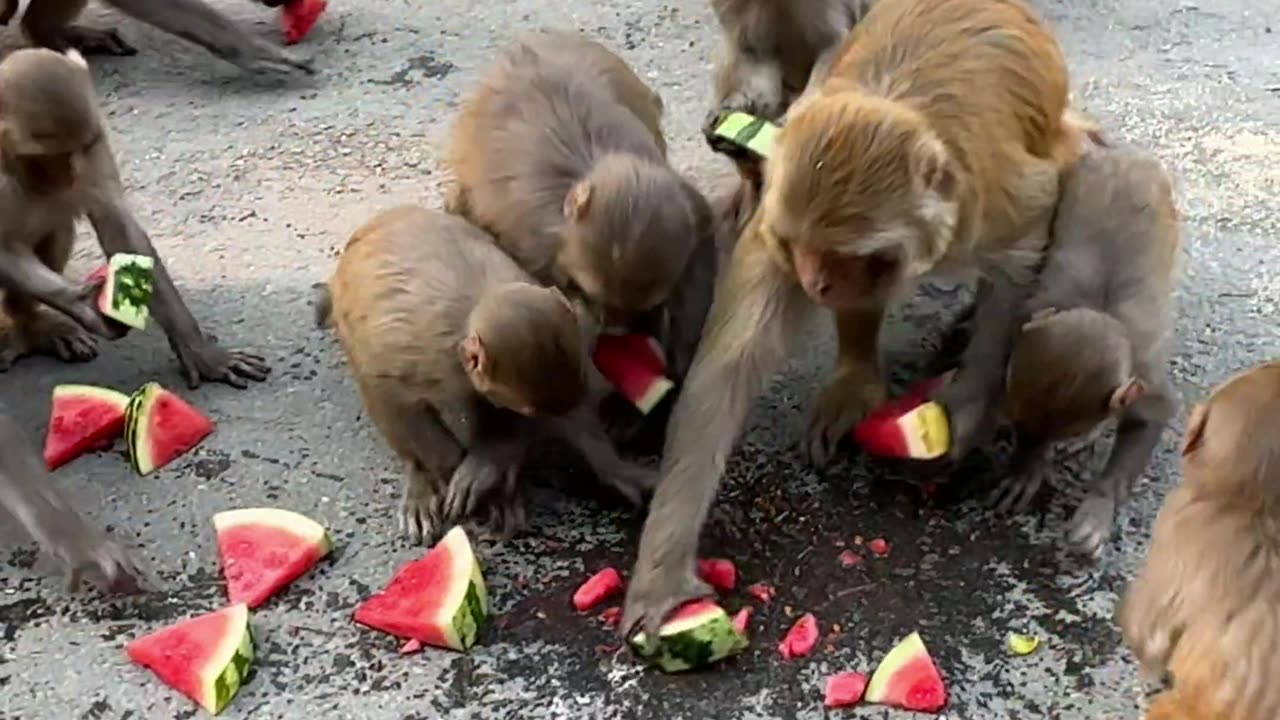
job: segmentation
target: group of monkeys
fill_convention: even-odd
[[[720,110],[742,110],[777,122],[782,128],[766,161],[738,156],[736,185],[710,200],[668,164],[661,98],[614,51],[576,32],[528,33],[499,53],[455,119],[447,161],[454,177],[442,210],[403,206],[381,212],[353,233],[316,302],[318,323],[334,326],[369,416],[406,465],[400,527],[417,543],[461,522],[509,535],[526,523],[519,468],[538,438],[559,437],[580,452],[601,482],[640,506],[652,494],[626,601],[622,632],[652,631],[673,608],[712,591],[694,574],[699,535],[750,405],[821,307],[833,315],[839,340],[835,372],[818,395],[803,448],[814,466],[825,466],[857,420],[887,397],[878,339],[886,309],[929,276],[976,272],[978,289],[959,366],[934,396],[948,412],[953,443],[937,470],[943,474],[1004,422],[1014,429],[1017,451],[995,499],[1001,508],[1024,508],[1041,485],[1051,444],[1117,420],[1115,445],[1067,528],[1074,546],[1097,554],[1177,408],[1167,370],[1181,239],[1170,177],[1150,153],[1117,145],[1069,104],[1067,65],[1057,40],[1024,0],[711,0],[724,35],[707,132]],[[1159,513],[1151,552],[1119,612],[1126,639],[1146,668],[1172,672],[1174,685],[1151,705],[1149,718],[1247,720],[1280,717],[1280,535],[1280,365],[1269,363],[1232,377],[1191,413],[1183,448],[1184,482]],[[84,361],[122,330],[95,310],[96,283],[75,287],[63,279],[76,217],[87,216],[105,252],[156,253],[127,207],[85,63],[77,54],[27,48],[0,61],[0,282],[8,324],[0,343],[0,368],[31,352]],[[54,491],[23,433],[0,416],[0,505],[72,571],[114,590],[136,589],[140,575],[124,553],[86,524]],[[599,400],[609,392],[588,357],[597,334],[613,327],[646,333],[658,339],[678,386],[659,472],[619,457],[626,434],[602,417]],[[202,332],[159,261],[153,309],[191,386],[208,379],[242,387],[270,372],[258,354],[227,350]],[[199,0],[110,3],[159,26],[170,13],[200,28]],[[66,2],[57,34],[27,36],[49,49],[88,36],[66,24],[84,1]],[[205,44],[238,62],[275,55],[231,46],[235,32]]]

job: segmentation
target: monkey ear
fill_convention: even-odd
[[[915,154],[915,175],[922,188],[933,192],[944,199],[951,199],[955,194],[957,181],[955,172],[945,147],[937,137],[930,137],[918,145]]]
[[[479,336],[472,333],[463,340],[460,350],[464,366],[469,374],[485,375],[488,369],[487,364],[487,354],[483,343]]]
[[[582,180],[575,184],[565,197],[563,208],[564,215],[567,219],[575,221],[580,220],[585,215],[589,208],[592,191],[592,186],[589,180]]]
[[[1200,448],[1203,438],[1204,430],[1207,422],[1208,408],[1203,404],[1198,404],[1193,408],[1188,421],[1181,452],[1184,457],[1194,452]]]
[[[1113,412],[1117,412],[1129,406],[1143,396],[1147,389],[1145,383],[1137,377],[1129,379],[1123,384],[1114,390],[1109,401],[1110,407]]]

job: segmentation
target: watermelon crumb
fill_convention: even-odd
[[[746,635],[748,631],[749,623],[751,617],[753,613],[753,608],[749,606],[745,606],[738,611],[732,618],[732,623],[735,629],[740,633]]]
[[[582,613],[588,611],[614,596],[623,590],[624,584],[621,574],[615,569],[611,567],[607,567],[594,575],[581,585],[575,592],[572,599],[575,608]]]
[[[776,595],[776,588],[766,583],[760,582],[747,586],[746,592],[762,603],[768,604],[772,602]]]
[[[733,562],[727,559],[718,558],[702,559],[697,562],[697,570],[699,577],[720,592],[730,592],[735,588],[737,579],[737,571]]]
[[[643,415],[651,412],[674,387],[674,383],[665,376],[665,362],[655,341],[644,335],[632,333],[620,335],[604,334],[598,338],[592,354],[593,361],[599,371],[617,391],[627,398]]]
[[[1010,652],[1017,656],[1025,656],[1034,652],[1040,646],[1040,639],[1036,636],[1013,633],[1009,633],[1007,640],[1007,646]]]
[[[603,611],[600,615],[600,619],[606,628],[614,628],[619,624],[623,609],[619,606],[613,606]]]
[[[88,452],[110,448],[115,439],[124,434],[129,396],[114,390],[97,386],[74,384],[61,384],[53,388],[49,423],[42,455],[48,470],[54,470]]]
[[[809,655],[817,645],[820,635],[816,618],[812,613],[807,613],[800,617],[788,632],[779,645],[779,651],[784,659],[791,660]]]
[[[327,0],[293,0],[282,6],[280,16],[286,44],[292,45],[301,41],[311,30],[327,8]]]
[[[867,546],[876,556],[885,557],[890,553],[891,547],[889,542],[883,538],[876,538],[867,542]]]
[[[867,676],[858,672],[851,671],[830,676],[826,683],[824,698],[824,705],[829,708],[839,708],[852,706],[858,704],[863,698],[868,682]]]
[[[918,632],[914,632],[894,647],[884,658],[873,674],[868,684],[865,695],[866,702],[920,712],[938,712],[947,704],[947,692],[941,675]]]
[[[850,550],[845,550],[839,554],[839,561],[842,567],[847,569],[863,563],[863,559],[861,555]]]
[[[416,639],[411,639],[402,645],[398,652],[402,655],[418,654],[423,648],[422,642]]]

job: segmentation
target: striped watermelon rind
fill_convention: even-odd
[[[749,642],[745,634],[739,631],[726,611],[716,603],[708,600],[695,600],[677,609],[667,621],[660,626],[658,642],[651,642],[642,631],[629,639],[629,643],[639,656],[664,672],[675,673],[704,667],[739,653],[747,647]]]
[[[214,430],[214,425],[210,419],[175,393],[154,382],[150,382],[138,389],[131,397],[125,412],[125,439],[131,465],[138,474],[146,475],[195,447]],[[167,403],[170,413],[181,418],[189,428],[188,436],[165,450],[165,456],[157,456],[159,439],[148,430],[156,419],[157,410],[163,401]]]
[[[133,662],[148,668],[169,686],[183,693],[212,714],[219,714],[235,696],[246,679],[255,657],[254,637],[247,605],[238,603],[215,612],[191,618],[132,641],[125,650]],[[203,658],[191,659],[188,651],[193,648],[205,650]]]
[[[257,507],[223,511],[212,517],[230,603],[245,602],[251,609],[259,606],[328,555],[332,548],[331,538],[323,525],[300,513],[278,508]],[[261,537],[253,537],[256,531]]]

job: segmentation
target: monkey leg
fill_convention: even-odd
[[[73,319],[54,309],[44,306],[33,298],[20,292],[10,290],[5,293],[3,304],[4,314],[8,316],[9,326],[0,338],[0,371],[6,370],[21,357],[37,354],[50,356],[66,362],[83,362],[95,358],[98,353],[98,339]],[[60,274],[68,263],[74,243],[74,227],[68,226],[57,230],[38,242],[35,248],[36,257],[50,270]]]
[[[884,401],[887,395],[879,354],[879,336],[884,314],[884,308],[839,311],[835,317],[838,339],[838,356],[836,373],[819,395],[809,422],[807,451],[809,460],[815,467],[823,467],[829,462],[839,443],[865,413]]]
[[[22,19],[22,29],[29,40],[34,44],[59,51],[74,48],[86,55],[103,55],[126,56],[135,55],[138,50],[123,40],[116,28],[100,29],[88,28],[72,24],[88,4],[86,0],[32,0]]]

